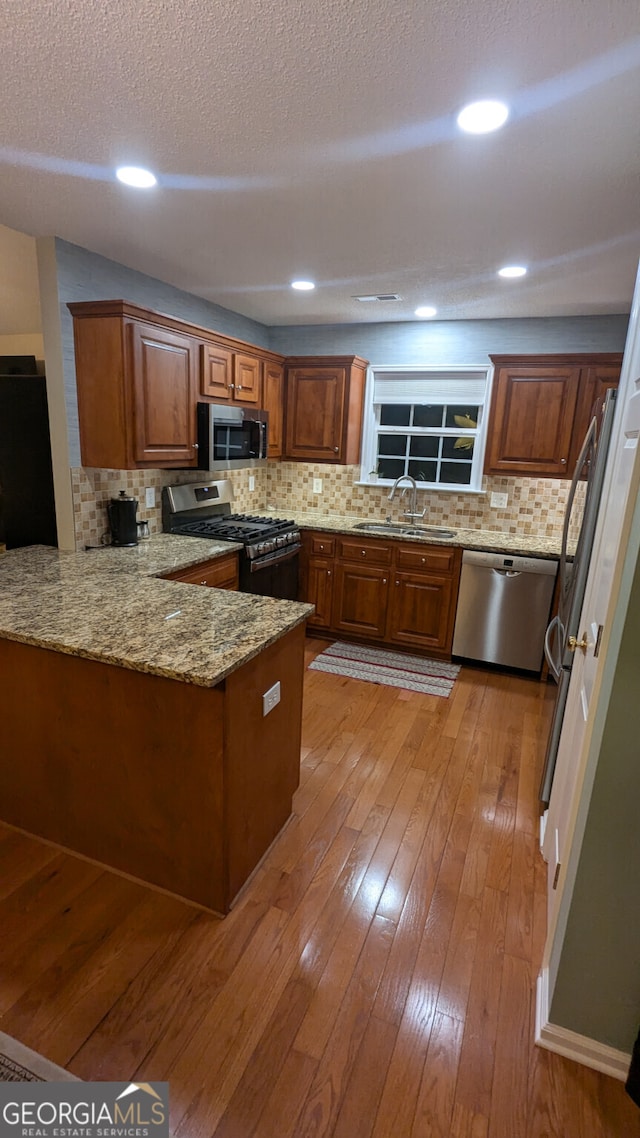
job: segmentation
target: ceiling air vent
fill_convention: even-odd
[[[402,299],[399,294],[387,293],[385,294],[374,294],[353,296],[352,298],[362,303],[373,302],[379,302],[384,301],[388,302],[395,301],[399,301]]]

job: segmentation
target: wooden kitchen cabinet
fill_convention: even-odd
[[[219,401],[259,405],[261,400],[261,381],[262,363],[259,357],[242,352],[236,352],[221,344],[208,342],[201,345],[200,354],[200,394]]]
[[[238,554],[234,552],[190,567],[162,575],[163,579],[209,587],[237,590],[239,585]]]
[[[302,530],[301,539],[300,572],[301,592],[315,607],[315,613],[307,619],[307,625],[319,629],[327,629],[331,627],[333,600],[333,590],[335,575],[334,557],[335,553],[335,539]]]
[[[113,469],[197,467],[197,423],[196,408],[197,400],[261,404],[263,369],[272,368],[270,417],[274,423],[276,451],[282,420],[282,373],[284,357],[255,346],[121,300],[69,303],[74,323],[75,358],[82,465]],[[275,394],[272,383],[280,368],[280,391]]]
[[[491,356],[495,370],[488,428],[485,473],[539,477],[570,477],[588,423],[590,409],[599,390],[616,384],[622,359],[619,354],[589,355],[562,355],[539,356]]]
[[[440,658],[450,658],[461,563],[461,549],[418,543],[401,543],[376,539],[328,535],[319,531],[302,531],[303,553],[300,598],[316,605],[316,615],[307,624],[322,634],[333,633],[356,641],[360,640],[423,653]]]
[[[73,316],[78,405],[82,462],[84,466],[118,469],[153,467],[188,467],[197,465],[195,403],[197,364],[197,339],[169,323],[162,325],[144,319],[146,311],[118,301],[69,304]]]
[[[281,458],[283,454],[284,394],[284,368],[282,364],[265,361],[263,368],[263,387],[262,408],[269,414],[268,429],[268,458]]]
[[[287,360],[286,399],[286,431],[285,456],[289,459],[355,465],[359,460],[362,417],[367,362],[356,356],[344,357],[292,357]]]

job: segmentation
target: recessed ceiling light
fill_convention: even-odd
[[[457,118],[457,123],[460,129],[466,132],[478,134],[490,132],[499,129],[507,120],[509,113],[509,109],[506,104],[496,100],[481,100],[467,105],[460,112]]]
[[[524,266],[519,266],[516,265],[512,266],[506,266],[498,270],[498,275],[504,278],[517,278],[526,275],[528,269]]]
[[[157,184],[157,180],[154,174],[150,171],[142,168],[131,166],[124,166],[116,169],[116,177],[124,184],[138,188],[150,188]]]
[[[419,306],[415,311],[415,315],[421,318],[427,318],[435,316],[437,312],[436,308],[432,306]]]
[[[296,280],[291,282],[291,288],[302,291],[308,291],[313,290],[315,286],[314,282],[306,280]]]

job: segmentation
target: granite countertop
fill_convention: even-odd
[[[196,564],[239,548],[234,544],[168,535],[160,535],[132,549],[108,549],[78,553],[37,546],[7,552],[0,557],[0,637],[206,687],[212,687],[303,621],[314,611],[312,605],[156,579],[157,575]]]
[[[385,521],[384,517],[367,519],[311,512],[295,512],[286,514],[302,528],[345,534],[353,534],[362,537],[377,537],[381,539],[416,542],[484,551],[526,556],[536,556],[547,559],[557,559],[560,555],[560,540],[532,534],[457,528],[453,525],[449,527],[443,524],[443,528],[450,528],[454,533],[453,538],[444,538],[436,534],[404,535],[396,533],[375,533],[361,527],[364,520],[377,525]],[[276,508],[276,513],[282,512],[282,508]],[[428,524],[427,518],[423,524]]]

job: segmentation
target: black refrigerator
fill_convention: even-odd
[[[37,374],[35,357],[0,357],[0,545],[5,544],[8,549],[37,544],[57,546],[57,539],[46,384],[45,378]]]
[[[575,651],[570,644],[570,638],[577,639],[603,486],[615,407],[616,390],[610,389],[598,400],[574,470],[564,520],[559,570],[559,610],[548,627],[545,640],[545,653],[550,670],[558,686],[539,795],[541,804],[546,807],[549,803]],[[569,545],[570,534],[578,529],[578,535],[572,544],[575,548],[572,555]]]

